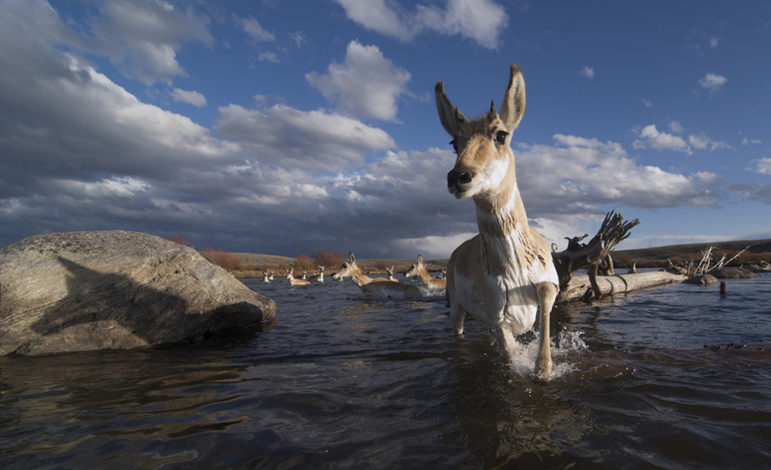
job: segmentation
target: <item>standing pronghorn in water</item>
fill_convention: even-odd
[[[497,113],[493,102],[489,113],[476,120],[468,120],[448,99],[441,81],[436,84],[435,92],[439,118],[444,128],[453,138],[452,143],[457,155],[455,166],[447,175],[448,190],[457,198],[474,198],[479,234],[459,246],[452,254],[447,271],[447,287],[451,318],[457,334],[462,334],[465,316],[467,312],[494,327],[509,350],[517,336],[534,326],[536,312],[540,311],[540,345],[536,366],[538,375],[548,379],[551,371],[549,316],[559,289],[558,277],[552,261],[549,245],[535,229],[529,226],[524,206],[517,186],[514,157],[510,144],[512,135],[522,118],[526,107],[525,83],[520,68],[512,64],[510,78],[502,106]]]
[[[317,274],[312,276],[310,280],[312,281],[316,281],[320,283],[324,283],[324,277],[325,267],[323,266],[319,266],[319,270]]]
[[[432,289],[446,289],[446,282],[440,278],[436,278],[431,276],[427,268],[421,255],[419,255],[416,264],[411,265],[405,276],[407,278],[418,276],[424,287]]]
[[[394,275],[394,265],[390,265],[392,266],[386,268],[386,269],[388,276],[388,280],[394,282],[399,282],[398,280]]]
[[[294,286],[309,285],[310,283],[309,281],[302,279],[296,279],[294,276],[293,272],[293,268],[291,268],[288,275],[287,274],[287,278],[290,282],[290,286]]]

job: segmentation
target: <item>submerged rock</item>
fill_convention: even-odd
[[[226,330],[259,326],[275,319],[275,302],[252,291],[220,267],[212,264],[191,248],[147,234],[122,231],[58,233],[32,236],[0,250],[0,355],[12,353],[32,355],[103,349],[126,349],[181,342]]]
[[[705,286],[714,285],[718,283],[718,279],[714,276],[710,274],[703,274],[703,275],[692,277],[684,281],[685,283],[694,284]]]
[[[756,274],[750,270],[740,267],[724,267],[714,271],[712,273],[716,278],[723,279],[737,279],[754,278]]]

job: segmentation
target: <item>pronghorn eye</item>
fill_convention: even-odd
[[[497,144],[504,144],[508,135],[508,133],[504,131],[497,131],[496,135],[495,136],[495,140]]]

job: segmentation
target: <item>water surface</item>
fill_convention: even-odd
[[[551,320],[556,378],[548,384],[533,379],[530,365],[536,342],[533,333],[522,336],[523,348],[513,357],[504,356],[480,322],[468,321],[464,339],[453,339],[445,302],[384,302],[364,299],[351,281],[290,288],[284,278],[269,284],[247,279],[246,285],[278,302],[277,322],[261,332],[238,335],[198,345],[142,351],[81,353],[39,358],[0,357],[0,468],[509,468],[763,468],[771,464],[771,275],[765,274],[754,279],[728,281],[728,295],[721,298],[717,288],[680,284],[614,297],[590,305],[574,304],[556,309]]]

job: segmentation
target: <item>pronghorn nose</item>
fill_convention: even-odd
[[[453,169],[448,173],[447,177],[447,181],[448,187],[453,187],[459,184],[466,184],[470,183],[472,179],[472,175],[469,171],[465,170],[461,171],[457,169]]]

